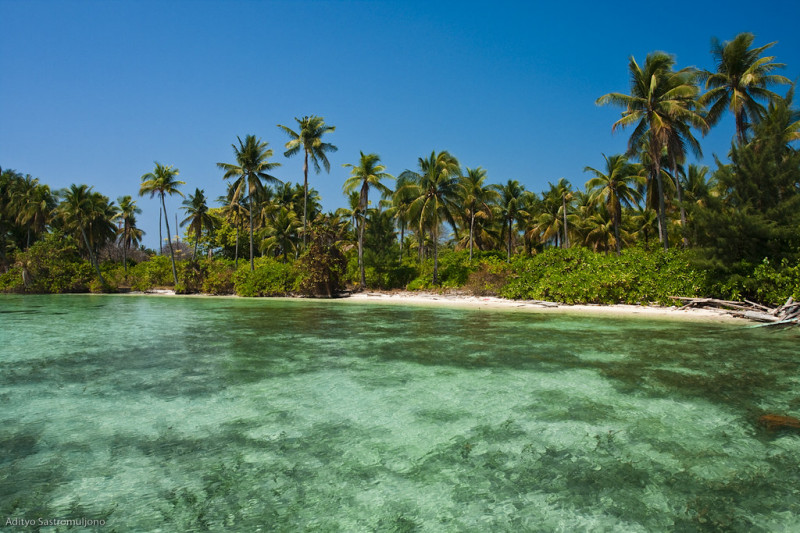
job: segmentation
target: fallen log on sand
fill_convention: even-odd
[[[708,307],[721,309],[732,315],[760,322],[764,322],[766,326],[778,325],[783,326],[800,325],[800,302],[795,302],[791,297],[781,306],[772,308],[749,301],[739,302],[709,298],[677,297],[673,296],[672,299],[685,302],[681,309]]]

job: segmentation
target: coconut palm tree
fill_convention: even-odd
[[[197,247],[204,227],[209,231],[214,229],[214,218],[210,215],[203,189],[196,188],[194,195],[190,194],[188,199],[183,201],[183,209],[188,216],[180,223],[181,228],[188,223],[191,231],[194,233],[194,248],[192,256],[193,262],[196,257]]]
[[[274,184],[281,184],[280,180],[267,173],[282,164],[266,161],[273,155],[273,151],[267,148],[268,142],[263,142],[252,135],[247,135],[244,142],[238,137],[239,146],[232,145],[236,160],[236,164],[217,163],[217,167],[225,171],[223,179],[235,178],[233,200],[238,202],[246,190],[247,205],[251,207],[249,211],[250,229],[250,263],[251,271],[254,271],[253,212],[255,207],[254,198],[263,193],[263,182]]]
[[[98,193],[93,192],[90,186],[73,184],[62,193],[63,198],[58,207],[58,214],[64,224],[65,229],[79,233],[83,240],[92,265],[95,269],[101,283],[105,285],[95,253],[99,238],[108,235],[113,235],[114,227],[111,221],[115,214],[107,198]]]
[[[142,212],[130,195],[125,195],[117,199],[119,210],[116,218],[122,222],[122,230],[120,235],[123,251],[123,259],[124,271],[127,275],[127,253],[128,247],[139,240],[143,232],[136,227],[135,219],[135,215]]]
[[[409,211],[415,218],[420,231],[420,237],[427,226],[431,233],[434,252],[433,284],[438,285],[438,250],[439,228],[445,220],[455,228],[453,214],[458,196],[458,183],[460,172],[460,166],[456,158],[446,151],[442,151],[436,154],[434,150],[427,159],[418,158],[419,174],[407,170],[406,179],[410,181],[403,187],[407,190],[400,194],[412,194],[416,196],[409,207]]]
[[[634,125],[634,130],[628,142],[628,155],[635,154],[644,139],[647,143],[649,156],[651,160],[653,181],[658,184],[659,222],[664,249],[669,248],[666,226],[664,187],[661,173],[664,151],[675,130],[686,134],[691,126],[705,128],[706,121],[697,108],[698,89],[694,82],[696,75],[695,70],[687,69],[673,72],[674,58],[662,52],[653,52],[647,56],[644,66],[640,67],[632,56],[629,61],[631,80],[631,94],[609,93],[597,99],[597,105],[613,104],[624,108],[622,116],[612,127],[612,131]]]
[[[32,178],[29,174],[15,182],[15,186],[11,190],[10,205],[16,216],[15,221],[27,230],[27,241],[26,246],[30,248],[32,237],[43,233],[52,217],[52,213],[56,206],[56,201],[48,185],[40,184],[38,178]]]
[[[349,194],[359,189],[359,214],[360,222],[358,226],[358,258],[360,273],[360,285],[362,289],[366,287],[363,254],[364,229],[366,224],[366,211],[369,204],[368,195],[370,188],[377,189],[386,197],[393,192],[381,181],[395,178],[389,174],[385,172],[385,166],[380,163],[380,157],[376,153],[366,154],[360,151],[360,162],[356,165],[344,163],[343,167],[351,169],[351,174],[345,181],[343,185],[343,193]]]
[[[499,199],[499,195],[497,191],[489,186],[484,185],[488,172],[480,166],[476,168],[467,168],[460,182],[461,192],[460,200],[465,215],[469,217],[469,258],[472,263],[475,231],[475,219],[491,219],[492,213],[491,205]]]
[[[410,209],[414,199],[418,196],[412,186],[416,183],[415,181],[417,174],[410,171],[405,171],[396,178],[396,187],[392,197],[392,210],[393,215],[400,227],[400,254],[399,259],[402,264],[405,244],[405,231],[408,224],[413,224],[413,222]]]
[[[177,188],[186,183],[176,179],[179,173],[178,169],[171,166],[165,166],[155,161],[155,171],[142,175],[139,196],[143,196],[149,193],[151,198],[157,194],[160,196],[168,238],[168,243],[170,251],[171,261],[174,283],[178,284],[174,253],[169,225],[169,218],[167,214],[165,202],[165,195],[170,195],[177,194],[182,197],[185,196]]]
[[[293,252],[297,249],[298,232],[301,225],[295,212],[285,207],[280,207],[273,216],[265,225],[261,232],[263,239],[261,240],[264,251],[269,252],[275,250],[283,256],[283,262],[286,263],[289,251]]]
[[[236,232],[235,241],[235,268],[238,269],[238,259],[240,235],[240,229],[244,226],[244,222],[249,219],[249,210],[247,206],[242,203],[242,199],[234,200],[234,196],[236,189],[233,183],[228,183],[227,191],[226,195],[218,197],[217,202],[221,204],[221,213],[224,219],[235,228]]]
[[[716,124],[726,109],[730,110],[734,115],[738,142],[743,145],[747,140],[747,130],[765,114],[765,108],[761,102],[768,103],[776,100],[779,96],[767,88],[771,86],[792,83],[786,77],[772,73],[778,69],[783,68],[785,64],[773,62],[774,56],[761,57],[763,52],[777,43],[772,42],[757,48],[751,48],[755,37],[752,33],[740,33],[733,40],[721,43],[717,38],[712,38],[711,53],[716,63],[717,69],[715,73],[704,71],[700,74],[705,83],[707,91],[700,100],[703,105],[710,105],[706,119],[710,125]]]
[[[321,162],[327,172],[330,172],[330,165],[326,153],[336,152],[338,148],[332,144],[323,142],[322,138],[324,134],[335,131],[335,126],[326,125],[323,118],[314,115],[306,116],[301,119],[294,117],[299,126],[298,132],[280,124],[277,126],[290,136],[290,140],[285,145],[286,150],[284,153],[285,157],[291,157],[303,151],[304,157],[304,163],[303,167],[304,179],[303,189],[304,193],[303,228],[303,243],[305,246],[308,219],[307,215],[308,191],[308,164],[310,159],[317,174],[321,172]]]
[[[506,235],[507,251],[507,262],[510,262],[511,251],[512,247],[512,240],[514,236],[514,222],[525,216],[524,194],[525,190],[523,186],[516,180],[508,180],[505,186],[497,184],[493,186],[494,190],[498,193],[498,213],[500,218],[503,222],[503,231]]]
[[[563,229],[562,248],[570,248],[569,237],[568,210],[568,203],[572,201],[574,194],[572,187],[568,180],[562,177],[554,186],[550,184],[554,195],[560,199],[561,203],[561,207],[560,212],[563,223]]]
[[[639,202],[641,197],[636,187],[644,182],[644,178],[641,174],[641,167],[629,163],[626,157],[622,155],[613,155],[609,158],[603,154],[606,164],[604,172],[588,166],[584,168],[584,172],[590,172],[595,175],[584,186],[590,191],[592,203],[600,202],[604,204],[612,222],[617,255],[621,254],[621,237],[620,232],[622,209],[622,204],[629,207]]]

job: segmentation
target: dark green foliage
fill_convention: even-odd
[[[71,237],[58,233],[44,235],[43,239],[33,244],[27,251],[17,253],[14,267],[0,277],[0,292],[56,293],[71,292],[86,292],[94,275],[90,264],[81,259],[76,243]]]
[[[495,265],[503,256],[501,252],[476,252],[471,263],[468,250],[455,251],[449,250],[442,250],[439,254],[438,278],[442,288],[457,288],[466,285],[471,275],[482,268],[482,263],[487,262]],[[418,277],[408,284],[407,288],[411,290],[428,289],[432,287],[433,258],[427,258],[421,266]]]
[[[129,280],[133,291],[144,291],[158,287],[172,286],[173,282],[170,257],[165,256],[154,256],[150,260],[142,262],[129,269]]]
[[[200,293],[216,295],[234,294],[234,268],[233,261],[224,259],[215,259],[213,260],[205,260],[200,262],[204,275],[200,288]]]
[[[756,127],[754,140],[745,145],[733,144],[730,155],[731,165],[720,165],[715,175],[721,194],[705,209],[698,212],[699,244],[705,247],[710,258],[723,265],[732,265],[744,261],[756,266],[766,257],[773,261],[788,259],[797,261],[800,248],[800,153],[786,143],[786,122],[789,118],[788,106],[784,104],[771,106],[767,117]]]
[[[299,275],[296,286],[301,294],[309,296],[321,296],[332,297],[343,291],[345,287],[345,278],[347,266],[347,260],[339,245],[340,231],[323,217],[319,217],[311,227],[308,250],[300,257],[297,263]]]
[[[476,296],[497,296],[501,294],[502,289],[508,282],[508,278],[511,272],[511,268],[506,261],[498,257],[493,257],[488,255],[481,259],[477,269],[469,275],[466,285],[464,287],[468,292]]]
[[[584,248],[561,249],[549,248],[542,253],[529,258],[519,258],[513,263],[509,283],[501,290],[501,295],[506,298],[556,301],[571,304],[615,304],[619,303],[636,304],[657,303],[663,305],[675,305],[669,296],[699,296],[707,294],[709,282],[705,273],[692,267],[693,253],[677,250],[647,252],[637,248],[624,250],[621,256],[594,253]]]
[[[261,257],[254,259],[255,270],[251,271],[248,264],[242,264],[238,270],[233,274],[233,284],[236,295],[249,297],[266,296],[285,296],[290,294],[295,283],[295,274],[292,265],[283,263],[273,258]],[[223,278],[223,274],[219,273],[219,278]]]

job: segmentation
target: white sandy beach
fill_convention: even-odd
[[[534,300],[512,300],[496,297],[466,295],[468,294],[398,291],[383,292],[379,291],[357,292],[347,297],[335,299],[337,301],[358,304],[372,303],[387,304],[435,306],[493,310],[516,310],[532,312],[549,312],[595,314],[624,317],[629,316],[644,316],[648,317],[690,320],[707,320],[746,321],[742,318],[733,316],[722,309],[702,308],[682,308],[651,305],[574,305]],[[174,296],[175,292],[168,289],[157,289],[141,293],[130,293],[162,296]],[[208,295],[187,295],[191,297],[220,297]]]
[[[356,302],[371,302],[385,304],[443,306],[479,309],[514,309],[532,311],[604,314],[602,315],[663,317],[672,319],[733,320],[740,321],[745,319],[733,316],[720,309],[695,308],[685,309],[651,305],[571,305],[552,302],[528,300],[510,300],[497,297],[398,291],[394,292],[378,292],[368,291],[354,294],[344,300]]]

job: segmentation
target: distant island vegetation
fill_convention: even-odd
[[[596,104],[620,106],[623,115],[611,128],[630,133],[626,154],[602,155],[587,167],[583,188],[561,177],[538,194],[514,180],[491,184],[485,168],[463,168],[453,153],[433,151],[396,176],[390,175],[377,154],[362,152],[342,185],[348,207],[323,214],[319,193],[309,186],[309,170],[329,172],[335,127],[313,114],[278,127],[285,137],[284,157],[302,159],[303,183],[283,183],[270,174],[279,165],[267,143],[254,134],[235,139],[231,161],[218,163],[222,195],[212,200],[206,191],[179,181],[179,169],[160,163],[142,175],[137,194],[160,203],[159,250],[145,249],[136,216],[141,213],[133,194],[113,201],[84,183],[56,192],[38,179],[7,168],[0,173],[0,293],[111,292],[169,287],[180,293],[235,294],[246,296],[303,295],[332,296],[349,289],[460,289],[475,294],[576,303],[674,303],[670,296],[704,296],[779,304],[800,297],[800,113],[793,103],[794,84],[776,72],[784,66],[766,53],[773,43],[755,47],[753,34],[744,33],[727,42],[712,41],[716,72],[676,67],[673,56],[660,52],[649,53],[642,64],[629,58],[630,92],[601,95]],[[702,154],[701,137],[728,112],[736,122],[727,164],[715,159],[715,169],[687,163],[687,153]],[[184,233],[170,226],[165,196],[184,196],[180,225]],[[776,86],[789,86],[784,97],[773,91]]]

